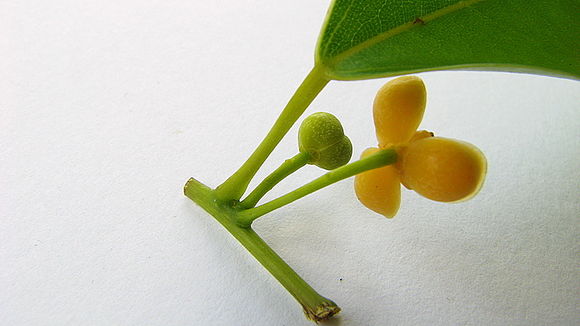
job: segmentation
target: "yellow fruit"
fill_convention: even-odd
[[[384,148],[392,144],[396,144],[408,142],[414,134],[422,119],[426,103],[426,91],[424,83],[419,77],[413,76],[405,76],[390,81],[383,86],[378,92],[374,101],[373,112],[377,138],[379,143],[379,147]]]
[[[356,194],[360,202],[370,209],[389,218],[395,217],[400,205],[400,184],[398,172],[393,165],[387,166],[367,171],[360,174],[356,175],[354,184]],[[370,155],[378,151],[378,148],[370,148],[362,152],[361,159]]]
[[[486,160],[482,152],[471,144],[451,139],[436,137],[430,137],[417,140],[409,144],[400,154],[401,162],[397,165],[401,170],[401,181],[407,188],[412,189],[423,196],[436,201],[453,202],[466,200],[474,196],[482,186],[486,171]]]
[[[430,137],[434,137],[434,133],[429,131],[423,130],[418,130],[420,131],[416,131],[412,137],[409,142],[413,142],[421,139]]]

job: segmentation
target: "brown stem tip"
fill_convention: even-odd
[[[317,306],[313,309],[308,308],[303,306],[304,312],[307,318],[317,323],[323,321],[325,321],[329,319],[333,316],[339,313],[341,309],[333,302],[329,301],[330,302],[324,302]]]

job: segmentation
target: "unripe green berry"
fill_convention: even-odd
[[[323,112],[319,112],[311,115],[304,120],[301,125],[299,131],[299,148],[300,152],[308,152],[311,156],[309,163],[320,167],[329,170],[337,168],[345,164],[350,160],[352,153],[352,145],[349,139],[344,135],[344,131],[340,122],[336,117],[331,114]]]
[[[350,140],[347,136],[343,136],[341,140],[333,145],[322,150],[318,151],[318,156],[316,162],[312,163],[323,169],[330,170],[335,169],[344,165],[348,163],[352,155],[352,145]]]
[[[299,141],[300,151],[317,151],[330,146],[339,141],[344,136],[344,132],[341,123],[336,117],[329,113],[323,112],[318,112],[307,117],[302,123],[299,130]]]

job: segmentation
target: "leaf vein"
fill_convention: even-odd
[[[369,47],[408,30],[418,26],[412,21],[411,21],[380,33],[373,37],[337,55],[325,63],[326,65],[331,66],[339,62],[343,59],[348,57]],[[466,0],[464,1],[460,1],[456,3],[437,10],[422,17],[420,17],[422,21],[426,23],[449,14],[469,7],[485,0]],[[328,41],[325,51],[330,43]],[[334,35],[337,29],[333,30]],[[344,19],[344,16],[341,21],[341,23]]]

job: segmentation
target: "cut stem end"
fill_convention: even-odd
[[[313,308],[308,308],[303,306],[304,313],[308,319],[318,323],[319,322],[328,320],[341,311],[340,307],[339,307],[332,301],[329,300],[324,302]]]

